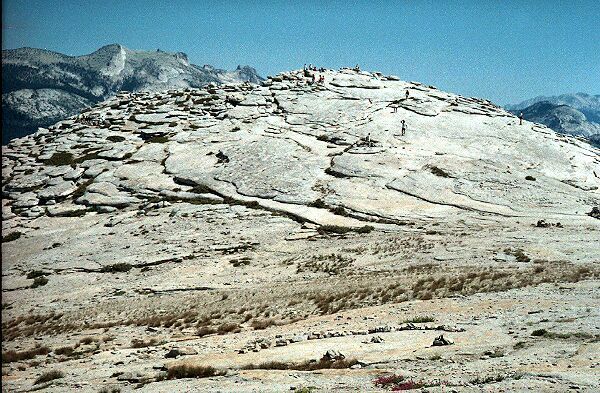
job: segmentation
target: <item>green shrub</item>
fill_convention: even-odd
[[[2,237],[2,242],[5,243],[10,242],[16,240],[21,237],[22,233],[18,231],[14,231],[12,232],[11,232],[5,236]]]
[[[49,280],[44,276],[40,276],[35,278],[31,286],[31,288],[35,288],[46,285],[47,284]]]
[[[538,330],[534,330],[531,335],[534,336],[544,336],[548,334],[548,331],[545,329],[536,329]]]
[[[375,228],[372,226],[366,225],[358,228],[338,226],[339,225],[323,225],[318,228],[318,232],[322,234],[332,233],[341,234],[345,234],[351,232],[361,233],[362,234],[371,232]]]
[[[152,137],[146,142],[151,143],[165,143],[169,141],[169,138],[165,136],[156,136]]]
[[[418,316],[413,318],[405,320],[404,323],[421,323],[434,322],[435,320],[435,318],[431,316]]]
[[[361,233],[361,234],[365,233],[369,233],[375,229],[374,227],[369,225],[365,225],[357,229],[356,230],[357,233]]]
[[[73,154],[72,154],[68,152],[56,152],[48,159],[44,161],[46,165],[56,166],[69,165],[73,164],[74,162]]]
[[[432,174],[436,175],[436,176],[448,178],[451,177],[449,174],[440,168],[436,166],[430,166],[430,170]]]
[[[100,270],[100,272],[105,273],[110,273],[127,272],[131,270],[133,266],[131,264],[125,263],[118,263],[116,264],[109,265],[107,266],[103,266]]]
[[[312,207],[321,208],[326,208],[327,206],[322,199],[318,199],[310,203],[309,204],[308,206]]]
[[[342,207],[340,206],[338,206],[330,210],[333,213],[337,215],[339,215],[346,216],[347,214],[346,210]]]
[[[42,276],[47,275],[47,273],[43,271],[37,270],[33,270],[28,273],[27,272],[26,278],[29,279],[34,279]]]

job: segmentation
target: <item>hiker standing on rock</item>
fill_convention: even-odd
[[[406,124],[405,120],[402,120],[401,122],[402,126],[401,131],[401,135],[404,136],[406,131]]]
[[[520,112],[519,117],[519,125],[522,125],[523,119],[523,112]]]
[[[405,99],[408,100],[409,98],[409,90],[407,89],[405,93]]]

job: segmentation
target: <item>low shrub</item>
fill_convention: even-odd
[[[74,350],[74,348],[69,346],[64,346],[66,347],[60,347],[54,350],[53,352],[58,355],[61,355],[70,356],[73,354]]]
[[[42,375],[35,380],[34,385],[35,385],[47,382],[64,377],[64,373],[62,371],[56,370],[52,370],[42,374]]]
[[[318,208],[327,208],[327,206],[322,199],[318,199],[310,203],[309,204],[308,206]]]
[[[242,367],[243,370],[286,370],[309,371],[324,369],[342,369],[349,368],[359,362],[355,359],[347,359],[331,360],[323,358],[317,361],[306,361],[298,363],[287,363],[275,361],[271,361],[258,364],[250,364]]]
[[[81,339],[80,338],[79,344],[84,345],[88,345],[96,341],[97,341],[97,339],[93,337],[87,336],[89,337],[85,337]]]
[[[501,374],[496,374],[498,375],[478,376],[470,381],[469,380],[470,384],[479,385],[483,384],[487,384],[496,382],[500,382],[506,378],[506,376]]]
[[[146,341],[139,339],[133,339],[131,342],[131,347],[134,348],[143,348],[147,347],[152,346],[158,343],[158,342],[159,341],[154,338],[151,339],[147,341]]]
[[[22,233],[18,231],[14,231],[12,232],[11,232],[5,236],[2,237],[2,242],[5,243],[10,242],[16,240],[21,237]]]
[[[223,335],[223,334],[232,333],[237,333],[241,331],[239,324],[235,323],[225,323],[220,325],[217,329],[217,333]]]
[[[100,272],[105,273],[110,273],[127,272],[132,269],[133,265],[126,263],[119,263],[110,265],[106,266],[103,266],[100,270]]]
[[[403,381],[404,381],[405,377],[401,375],[393,374],[391,375],[381,376],[376,379],[373,381],[374,385],[384,388],[385,388],[391,385],[395,385]]]
[[[28,350],[20,351],[10,350],[2,353],[2,363],[8,363],[25,360],[32,359],[38,355],[45,355],[50,352],[50,348],[43,346],[39,346]]]
[[[31,288],[35,288],[46,285],[47,284],[49,280],[44,276],[40,276],[35,278],[31,286]]]
[[[342,207],[341,206],[337,206],[337,207],[331,209],[330,211],[335,214],[344,216],[347,214],[346,210]]]
[[[449,178],[451,177],[447,172],[440,168],[436,166],[430,166],[430,172],[435,175],[440,177]]]
[[[120,393],[121,391],[122,390],[118,387],[104,387],[100,389],[98,393]]]
[[[369,225],[364,225],[366,226],[359,227],[358,229],[354,230],[358,233],[364,234],[365,233],[369,233],[374,230],[374,227]]]
[[[169,138],[165,136],[156,136],[152,137],[146,142],[151,143],[165,143],[169,141]]]
[[[196,334],[197,336],[202,337],[208,335],[217,333],[217,331],[215,328],[211,327],[201,327],[197,330]]]
[[[222,376],[226,374],[226,371],[216,369],[210,366],[177,365],[168,368],[166,378],[170,380],[172,379],[193,378],[205,378],[215,376]]]
[[[397,391],[412,390],[419,389],[426,386],[425,385],[424,383],[419,381],[407,380],[409,381],[402,382],[392,388],[392,391]]]
[[[38,270],[33,270],[28,273],[27,272],[26,278],[29,279],[35,279],[35,278],[43,276],[47,274],[46,272]]]
[[[74,163],[74,159],[73,154],[72,154],[68,152],[56,152],[48,159],[43,162],[47,165],[54,166],[70,165]]]
[[[534,330],[531,335],[534,336],[544,336],[548,334],[548,331],[545,329],[536,329],[538,330]]]
[[[435,318],[431,316],[418,316],[416,317],[415,317],[405,320],[404,323],[421,323],[434,322],[435,320]]]
[[[251,327],[255,330],[262,330],[274,325],[276,325],[276,323],[274,319],[268,318],[270,319],[254,320],[251,323]]]

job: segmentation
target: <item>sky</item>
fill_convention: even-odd
[[[2,48],[37,47],[72,55],[89,54],[104,45],[118,43],[130,49],[161,50],[187,53],[190,62],[200,65],[209,64],[219,68],[234,69],[238,64],[254,66],[262,77],[301,67],[305,62],[332,69],[359,64],[362,69],[397,75],[402,79],[434,85],[440,89],[464,95],[486,98],[500,104],[514,103],[537,96],[581,92],[600,95],[600,0],[518,0],[491,1],[483,0],[327,1],[291,1],[113,0],[2,0]]]

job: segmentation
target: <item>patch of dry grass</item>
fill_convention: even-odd
[[[175,365],[168,368],[166,378],[170,380],[174,379],[191,378],[204,378],[216,376],[222,376],[226,374],[226,371],[217,369],[210,366],[179,365]]]
[[[32,359],[39,355],[46,355],[50,352],[50,348],[43,346],[39,346],[28,350],[20,351],[10,350],[2,353],[2,363],[8,363],[20,361],[25,360]]]
[[[355,359],[347,359],[331,360],[323,358],[319,360],[312,360],[296,363],[291,362],[287,363],[275,361],[270,361],[257,364],[249,364],[242,367],[243,370],[253,370],[257,369],[262,370],[286,370],[309,371],[324,369],[342,369],[349,368],[359,362]]]

